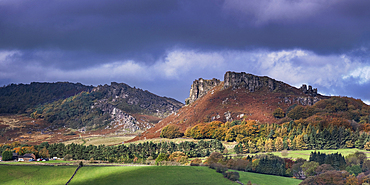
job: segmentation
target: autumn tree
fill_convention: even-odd
[[[161,135],[160,133],[160,137],[164,138],[168,138],[171,139],[181,137],[183,135],[180,131],[179,127],[175,125],[170,124],[170,125],[165,126],[162,130]]]
[[[304,119],[308,117],[307,114],[307,113],[304,107],[300,105],[295,106],[292,110],[288,111],[290,112],[286,115],[290,118],[294,120],[298,120],[298,119],[302,118]]]
[[[267,141],[266,139],[265,146],[265,150],[266,152],[270,152],[274,150],[273,140],[272,139],[268,139]]]
[[[46,148],[45,146],[43,149],[39,151],[39,155],[44,158],[49,158],[50,156],[49,152]]]
[[[276,109],[273,111],[273,116],[276,118],[281,118],[285,117],[285,113],[280,107]]]
[[[284,146],[283,143],[283,139],[281,137],[277,137],[275,140],[275,150],[278,151],[279,151],[283,150]]]

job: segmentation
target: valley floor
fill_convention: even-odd
[[[139,184],[146,185],[169,184],[173,185],[180,184],[189,184],[216,185],[233,184],[237,185],[237,183],[224,178],[221,174],[207,167],[183,166],[143,166],[105,167],[85,166],[80,168],[69,185],[98,184],[110,184],[112,185],[117,184],[134,185]],[[65,184],[73,174],[77,166],[35,166],[21,165],[17,166],[11,165],[0,165],[0,184],[4,184],[9,185],[18,184]],[[261,185],[266,184],[279,184],[294,185],[299,184],[301,180],[283,177],[244,172],[240,172],[240,181],[246,185],[250,179],[252,183],[256,183]]]

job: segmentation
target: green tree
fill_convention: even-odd
[[[6,150],[8,151],[3,151],[2,156],[2,160],[5,161],[12,160],[13,154],[12,156],[12,151]]]
[[[315,171],[319,165],[319,163],[314,161],[306,161],[301,167],[303,171],[306,175],[308,178],[308,176],[312,176],[316,175],[316,172]]]

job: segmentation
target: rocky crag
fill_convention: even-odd
[[[189,96],[186,100],[187,105],[174,114],[172,114],[134,140],[159,137],[162,128],[169,124],[178,125],[182,131],[198,123],[213,121],[215,120],[223,122],[244,119],[249,119],[256,120],[262,123],[278,123],[280,120],[273,116],[273,111],[278,108],[282,108],[284,111],[288,111],[296,105],[310,106],[323,99],[330,98],[321,95],[311,86],[304,85],[299,89],[291,86],[283,82],[264,76],[258,76],[242,72],[240,73],[227,71],[223,81],[217,79],[207,80],[201,78],[194,81],[191,87]]]
[[[192,103],[206,94],[213,88],[221,83],[221,81],[217,79],[213,78],[212,80],[207,80],[200,78],[197,80],[195,80],[191,86],[190,92],[190,96],[185,101],[187,105]]]
[[[249,92],[253,92],[263,87],[268,87],[269,91],[273,91],[281,86],[282,82],[277,81],[268,77],[261,77],[250,74],[245,73],[243,72],[239,73],[233,72],[228,71],[224,76],[224,84],[223,89],[228,89],[226,88],[232,87],[232,89],[240,88],[244,88],[249,90]]]
[[[161,97],[147,91],[145,91],[135,87],[133,88],[126,84],[113,82],[110,85],[98,86],[91,91],[102,93],[103,98],[95,102],[93,108],[98,108],[105,114],[109,114],[111,119],[110,124],[106,126],[106,129],[115,129],[122,132],[129,133],[146,130],[150,128],[161,119],[175,112],[181,108],[183,104],[174,99],[165,97]],[[138,118],[138,115],[149,115],[155,118],[150,120],[148,119]]]
[[[225,73],[223,82],[222,90],[225,90],[231,88],[231,90],[241,89],[245,89],[249,92],[253,92],[261,90],[264,88],[271,92],[282,92],[288,90],[285,88],[292,89],[294,88],[288,85],[283,82],[275,80],[266,76],[258,76],[250,74],[243,72],[239,73],[229,71]],[[299,89],[302,93],[298,96],[293,97],[288,95],[287,96],[279,97],[283,103],[290,104],[312,105],[322,99],[318,95],[317,88],[313,89],[311,85],[307,86],[308,85],[304,84]],[[195,80],[192,85],[190,91],[190,96],[186,100],[186,104],[190,104],[206,94],[213,88],[221,84],[220,80],[214,78],[211,80],[207,80],[200,78],[199,80]]]
[[[125,112],[130,113],[136,113],[147,114],[163,118],[176,111],[181,108],[184,104],[174,99],[166,97],[161,97],[150,92],[145,90],[139,89],[135,87],[133,88],[126,84],[120,83],[112,82],[110,86],[106,84],[105,86],[100,85],[92,90],[97,91],[103,93],[104,99],[108,100],[103,102],[116,106],[116,108],[121,109]]]

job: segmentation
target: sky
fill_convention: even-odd
[[[0,0],[0,86],[23,83],[68,81],[90,85],[109,84],[114,81],[149,91],[161,96],[171,97],[183,102],[189,95],[189,91],[193,81],[200,78],[209,79],[215,78],[223,80],[224,74],[228,71],[243,72],[270,77],[297,87],[303,84],[312,85],[320,94],[353,97],[370,104],[370,0],[211,0],[188,0],[184,1],[170,0],[56,0]]]

